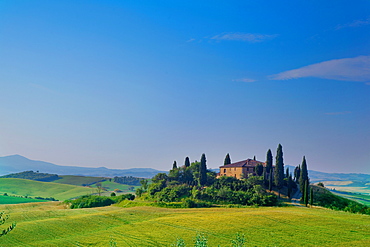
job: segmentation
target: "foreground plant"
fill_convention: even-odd
[[[0,232],[0,237],[1,237],[7,234],[11,231],[16,227],[16,223],[12,223],[8,228],[4,229]],[[10,216],[4,213],[5,212],[0,212],[0,225],[3,225],[5,222],[9,217]]]
[[[237,233],[235,239],[231,241],[232,245],[232,247],[244,247],[246,246],[246,242],[245,235],[243,234]]]

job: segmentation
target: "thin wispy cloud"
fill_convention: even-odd
[[[244,33],[224,33],[211,37],[211,39],[218,40],[222,40],[241,41],[253,43],[261,42],[266,40],[270,40],[277,37],[279,35],[275,34],[271,35],[267,34],[262,34]]]
[[[335,59],[302,67],[300,68],[283,72],[270,76],[270,79],[275,80],[284,80],[301,78],[308,77],[314,77],[328,79],[349,81],[370,82],[370,56],[360,56],[352,58]]]
[[[342,112],[330,112],[324,114],[326,115],[344,115],[352,113],[349,111],[344,111]]]
[[[340,25],[337,25],[335,29],[337,30],[345,28],[357,27],[366,25],[370,25],[370,17],[366,18],[368,19],[363,19],[352,21],[352,22]]]
[[[233,81],[238,82],[242,82],[249,83],[257,81],[256,80],[249,78],[241,78],[239,79],[234,79]]]

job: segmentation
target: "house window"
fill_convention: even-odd
[[[224,173],[226,173],[226,169],[224,169]]]

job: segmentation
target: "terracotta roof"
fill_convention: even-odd
[[[265,164],[264,162],[263,162],[250,159],[245,160],[241,161],[226,165],[222,166],[220,166],[220,168],[224,168],[237,167],[256,166],[258,164],[266,165]]]

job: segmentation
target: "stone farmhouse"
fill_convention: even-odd
[[[236,177],[234,178],[240,179],[251,174],[256,175],[255,171],[255,167],[259,164],[263,165],[265,168],[266,164],[267,163],[251,159],[246,159],[248,160],[245,160],[230,164],[222,166],[220,166],[220,171],[218,175],[218,177],[225,176]]]

